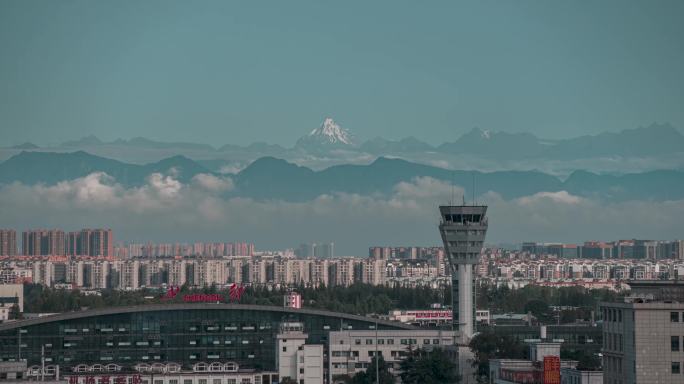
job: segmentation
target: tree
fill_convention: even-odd
[[[579,370],[588,370],[592,371],[601,369],[601,361],[598,355],[582,349],[578,349],[574,350],[561,350],[561,358],[565,359],[574,360],[578,361],[577,368]]]
[[[508,335],[500,336],[489,330],[485,331],[477,334],[471,341],[469,346],[475,355],[475,359],[472,365],[476,367],[476,374],[479,379],[488,377],[489,373],[489,359],[502,358],[521,359],[526,357],[526,346],[516,339]]]
[[[444,350],[437,348],[429,351],[422,349],[418,349],[410,352],[408,356],[401,362],[401,377],[402,383],[409,384],[451,384],[460,383],[460,377],[459,377],[456,364],[452,361]]]
[[[381,355],[379,359],[377,359],[374,357],[371,363],[367,369],[354,375],[351,381],[351,384],[376,384],[376,369],[379,371],[379,384],[394,384],[395,382],[393,375],[389,371],[388,366],[384,359]],[[379,366],[376,368],[376,361],[379,360]]]
[[[552,317],[549,306],[545,301],[537,299],[530,300],[525,304],[524,311],[527,312],[532,313],[535,317],[541,321],[549,321]]]
[[[20,309],[19,305],[15,303],[11,307],[9,311],[8,318],[12,320],[19,320],[23,319],[23,315],[20,311]]]

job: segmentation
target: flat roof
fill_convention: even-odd
[[[350,314],[314,309],[296,309],[283,307],[246,304],[218,303],[171,303],[169,304],[155,304],[113,307],[80,311],[66,312],[52,315],[0,324],[0,332],[20,328],[59,321],[118,314],[163,311],[219,310],[229,310],[238,311],[242,310],[272,312],[280,312],[284,314],[296,314],[331,317],[349,320],[362,321],[402,329],[416,330],[420,328],[397,322]]]

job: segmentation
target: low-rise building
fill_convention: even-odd
[[[403,331],[381,330],[361,330],[331,331],[329,335],[329,362],[328,367],[330,383],[336,383],[340,377],[351,376],[368,368],[376,354],[382,357],[389,367],[390,374],[399,375],[399,363],[407,356],[410,351],[420,348],[429,349],[437,347],[448,349],[453,346],[457,333],[453,331],[431,330],[416,329]]]

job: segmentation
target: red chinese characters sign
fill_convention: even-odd
[[[115,375],[90,375],[68,376],[66,377],[68,384],[141,384],[142,382],[140,375]]]
[[[543,362],[543,384],[561,384],[560,373],[560,356],[545,356]]]
[[[199,302],[224,302],[224,296],[220,294],[190,294],[183,296],[183,302],[192,302],[194,303]]]

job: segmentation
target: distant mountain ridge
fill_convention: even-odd
[[[231,175],[236,186],[229,195],[265,200],[306,201],[324,194],[349,193],[364,195],[390,195],[399,182],[411,182],[419,177],[429,177],[464,187],[468,196],[472,193],[473,179],[477,194],[493,191],[508,199],[532,195],[539,192],[550,192],[564,190],[578,196],[604,198],[616,201],[635,200],[671,200],[684,199],[684,171],[663,170],[614,176],[581,171],[574,172],[564,181],[554,176],[536,171],[507,171],[487,172],[452,170],[410,162],[405,160],[380,157],[368,165],[338,165],[317,171],[273,157],[263,157],[253,162],[240,171]],[[115,178],[117,182],[127,186],[142,186],[150,174],[155,172],[168,173],[186,183],[199,173],[212,173],[200,164],[184,156],[175,156],[156,162],[141,165],[128,163],[92,155],[82,151],[68,153],[32,152],[24,151],[0,164],[0,184],[19,182],[30,185],[37,184],[52,184],[85,176],[91,173],[101,171]]]
[[[150,174],[157,172],[165,173],[173,171],[181,181],[188,182],[195,174],[208,172],[205,168],[192,160],[182,156],[176,156],[153,163],[143,165],[131,164],[97,156],[81,151],[66,153],[40,152],[33,151],[29,152],[23,151],[0,164],[0,183],[20,182],[26,184],[53,184],[82,177],[94,172],[104,172],[113,177],[119,182],[128,186],[143,185]]]
[[[111,142],[105,142],[92,135],[62,143],[61,148],[85,150],[96,147],[114,147],[140,149],[203,151],[207,153],[218,153],[241,152],[254,153],[258,156],[294,156],[309,153],[317,156],[341,149],[350,152],[366,153],[378,156],[397,155],[408,153],[441,153],[447,155],[461,155],[466,154],[484,158],[504,160],[538,158],[563,160],[580,158],[645,156],[684,152],[684,135],[670,124],[657,124],[614,132],[607,132],[567,139],[553,140],[542,139],[530,133],[497,132],[479,128],[473,128],[454,141],[433,146],[414,137],[409,137],[398,140],[389,140],[379,136],[361,143],[346,129],[337,124],[332,118],[326,118],[320,126],[309,133],[299,138],[293,148],[286,148],[276,144],[257,142],[246,146],[227,144],[217,147],[205,144],[182,142],[161,142],[142,137],[136,137],[128,140],[118,139]],[[9,148],[19,149],[40,149],[30,143]]]

